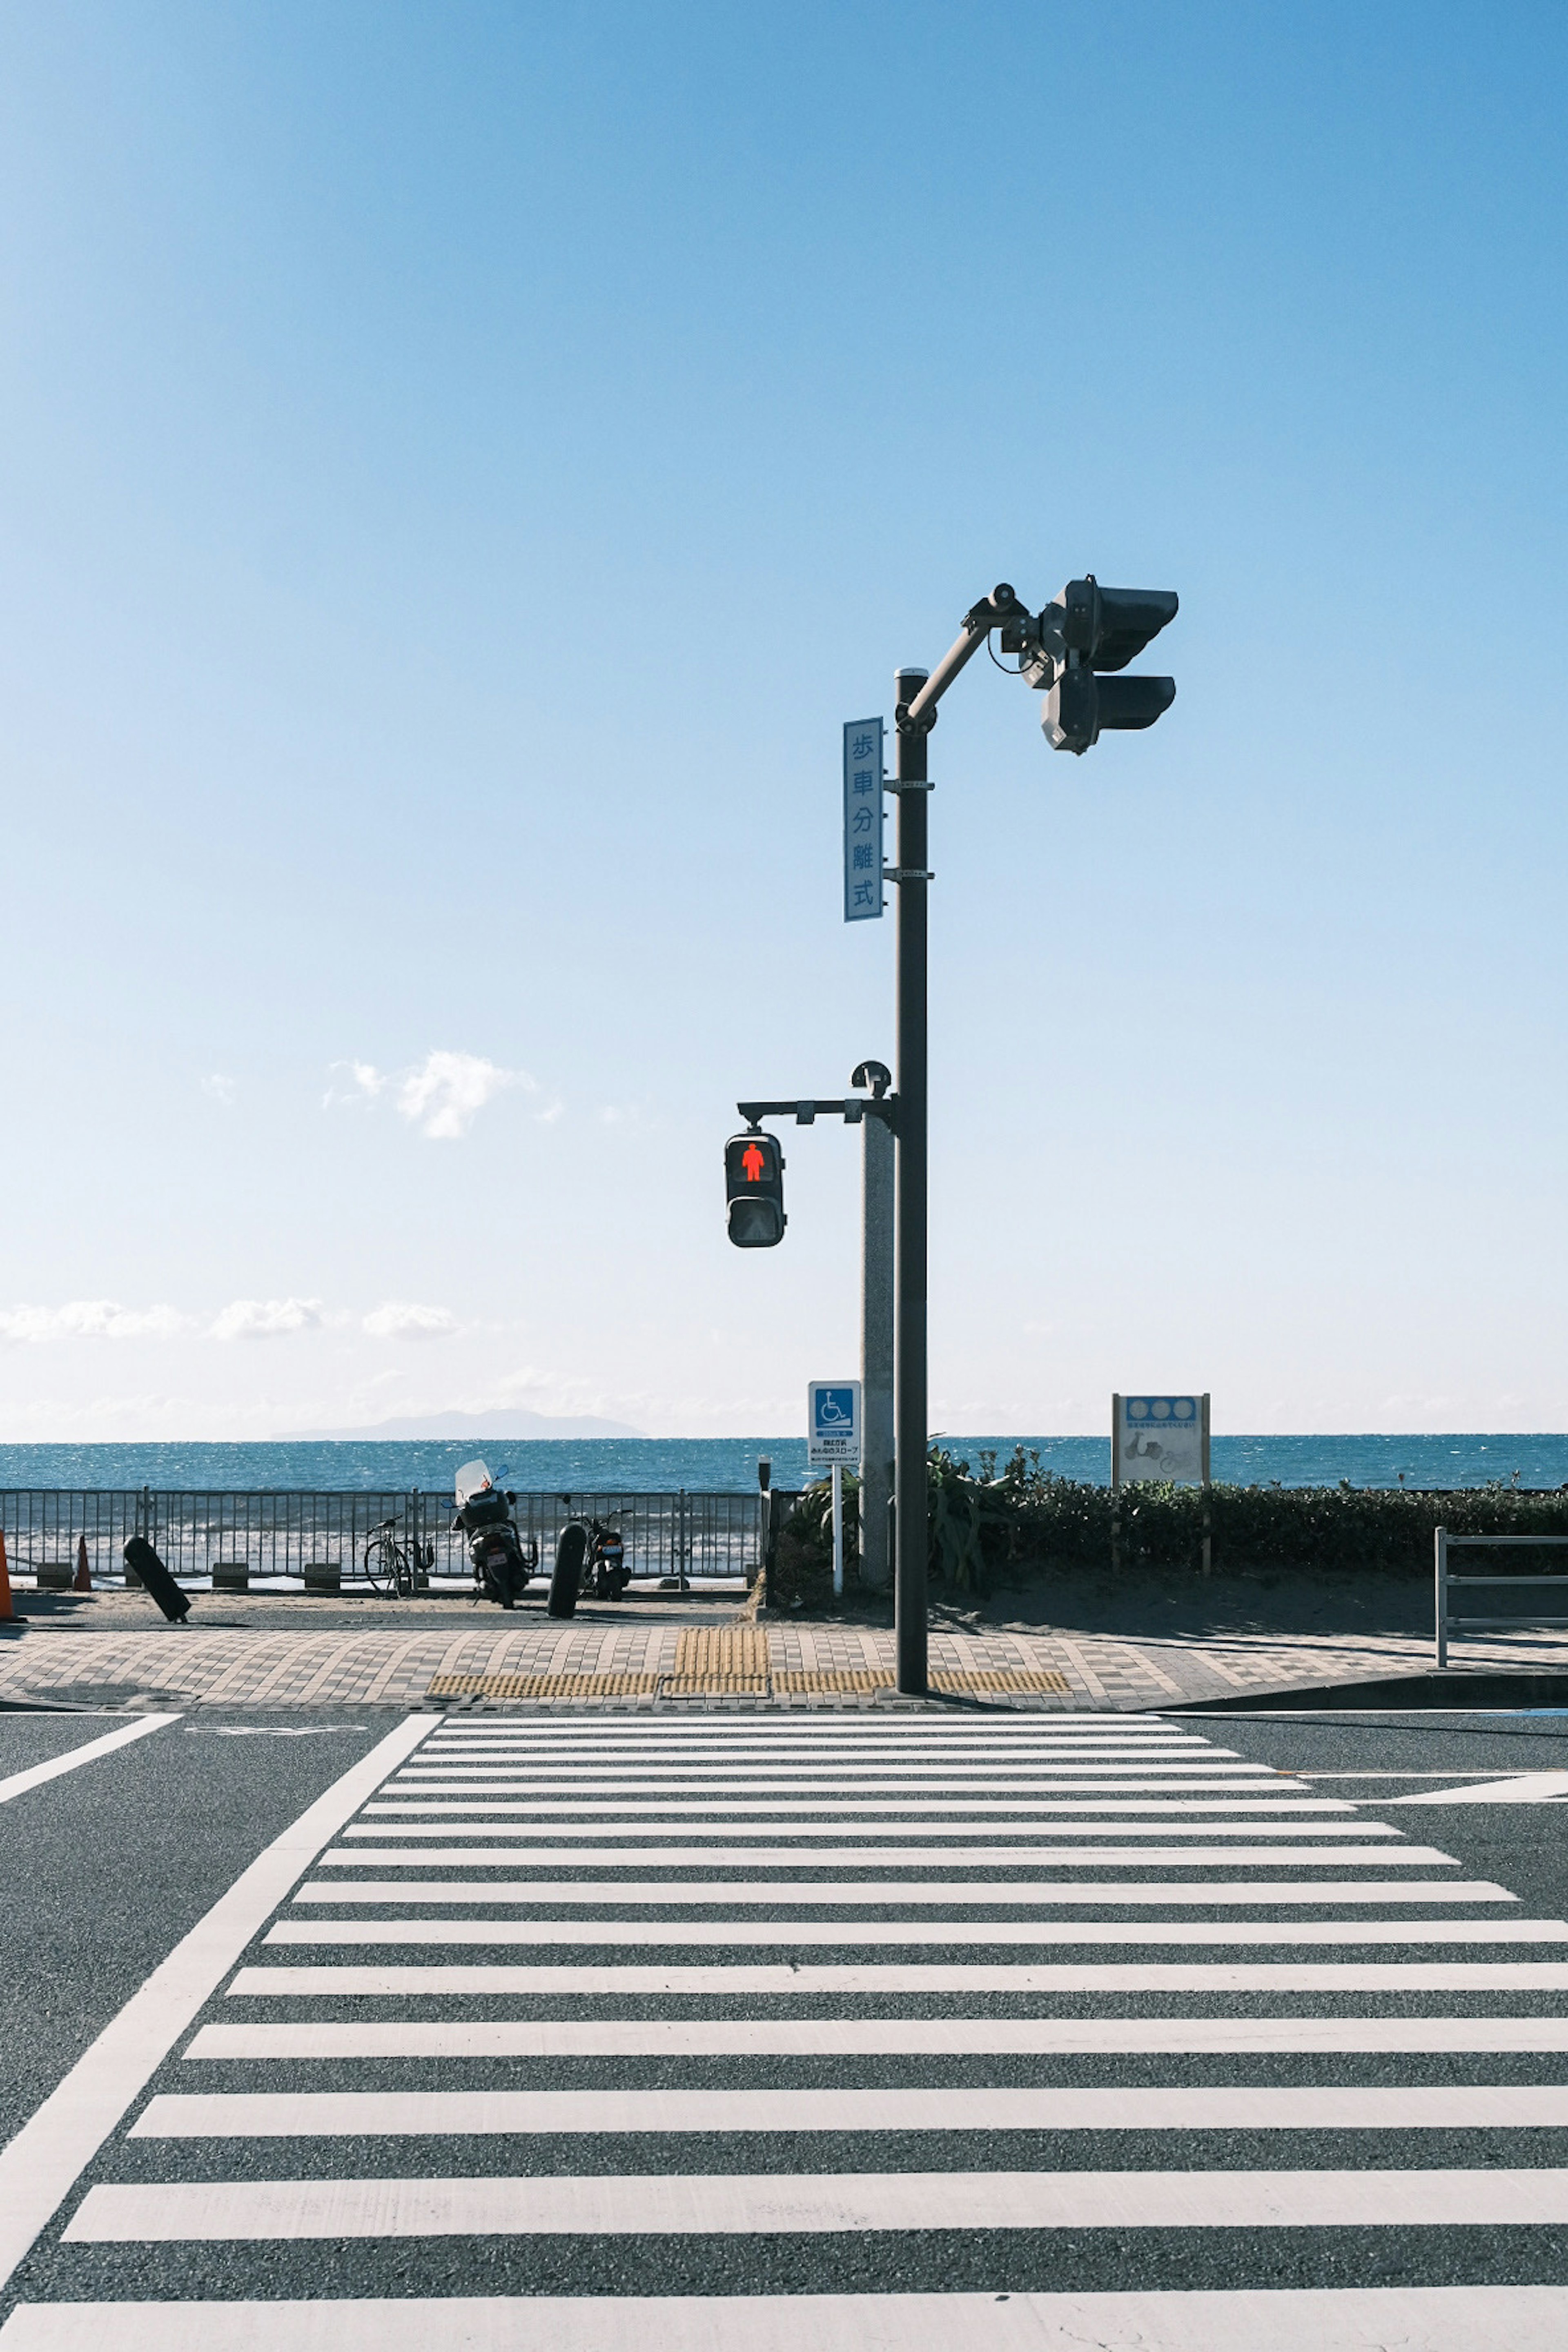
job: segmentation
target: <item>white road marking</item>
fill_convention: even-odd
[[[720,1867],[864,1867],[871,1862],[880,1868],[976,1867],[1003,1864],[1036,1867],[1269,1866],[1297,1870],[1346,1867],[1460,1867],[1456,1858],[1430,1847],[1394,1843],[1399,1833],[1380,1824],[1366,1824],[1366,1833],[1389,1838],[1388,1845],[1331,1845],[1316,1843],[1319,1837],[1361,1836],[1363,1825],[1325,1824],[1267,1833],[1312,1839],[1313,1843],[1241,1846],[1178,1846],[1128,1843],[1118,1846],[1011,1845],[975,1840],[963,1845],[877,1845],[868,1841],[899,1832],[868,1830],[865,1844],[814,1846],[805,1836],[787,1846],[582,1846],[568,1839],[552,1845],[433,1845],[417,1843],[426,1839],[526,1837],[541,1833],[488,1825],[480,1829],[379,1826],[373,1830],[345,1829],[344,1837],[397,1838],[398,1844],[340,1845],[321,1857],[321,1867],[477,1868],[529,1866]],[[1252,1825],[1209,1824],[1200,1828],[1160,1824],[1159,1836],[1257,1836]],[[1125,1825],[1118,1823],[1089,1834],[1127,1836]]]
[[[55,2303],[21,2306],[0,2331],[5,2352],[1562,2352],[1564,2290],[1556,2285],[1026,2294],[617,2297],[331,2298],[324,2301]]]
[[[321,2303],[29,2303],[0,2328],[4,2352],[1562,2352],[1564,2297],[1562,2286],[1284,2286],[1089,2295],[412,2295],[385,2302],[347,2296]]]
[[[441,1838],[550,1839],[563,1855],[580,1843],[608,1840],[648,1842],[791,1838],[790,1847],[774,1849],[803,1859],[816,1859],[816,1841],[845,1838],[849,1825],[839,1823],[696,1822],[548,1822],[536,1826],[499,1822],[425,1823],[395,1821],[350,1823],[344,1839],[395,1839],[406,1843]],[[1377,1821],[1173,1822],[1131,1820],[1084,1823],[1056,1821],[1039,1825],[1044,1839],[1114,1837],[1129,1842],[1121,1851],[1131,1853],[1144,1850],[1131,1842],[1154,1838],[1386,1839],[1402,1841],[1406,1832]],[[1030,1824],[1011,1822],[963,1824],[943,1820],[935,1822],[874,1822],[854,1825],[857,1841],[903,1839],[907,1851],[921,1855],[1052,1853],[1049,1846],[1004,1846],[994,1842],[1027,1834]],[[963,1845],[942,1845],[932,1842],[963,1828],[967,1832]],[[859,1856],[868,1849],[859,1843],[848,1851]]]
[[[335,1736],[351,1733],[364,1736],[370,1727],[352,1725],[322,1725],[301,1727],[263,1726],[220,1726],[189,1725],[186,1731],[192,1736],[259,1737],[294,1738],[319,1736]]]
[[[932,2131],[1143,2131],[1568,2128],[1567,2084],[1504,2086],[1026,2087],[826,2089],[678,2089],[558,2091],[384,2091],[166,2095],[154,2098],[127,2136],[153,2139],[374,2136]]]
[[[179,1720],[178,1713],[151,1713],[47,1761],[0,1779],[0,1803],[10,1801],[31,1790],[140,1739]]]
[[[855,1906],[952,1905],[973,1907],[1069,1905],[1210,1906],[1380,1903],[1517,1903],[1519,1898],[1499,1884],[1469,1881],[1240,1881],[1058,1882],[1016,1880],[1003,1883],[808,1881],[739,1882],[593,1882],[562,1878],[551,1880],[309,1882],[295,1893],[295,1905],[480,1903],[719,1906],[736,1904]]]
[[[1214,1784],[1269,1790],[1289,1787],[1292,1777],[1245,1763],[1180,1762],[1152,1772],[1147,1759],[1126,1763],[1097,1760],[1088,1764],[1064,1764],[1047,1770],[1009,1770],[1009,1785],[1021,1790],[1060,1787],[1158,1788]],[[859,1792],[912,1788],[921,1792],[988,1787],[994,1779],[995,1767],[988,1763],[961,1774],[949,1767],[866,1774],[783,1764],[778,1769],[725,1773],[725,1790],[781,1788],[793,1794],[841,1790]],[[560,1776],[494,1767],[439,1765],[404,1769],[388,1784],[395,1788],[468,1790],[474,1782],[515,1791],[558,1792]],[[604,1770],[575,1763],[574,1778],[600,1795],[642,1794],[649,1784],[647,1771],[627,1779],[624,1765]],[[660,1769],[660,1784],[684,1793],[711,1790],[711,1769],[694,1767],[675,1771],[667,1767]]]
[[[914,1965],[880,1963],[689,1965],[279,1965],[242,1969],[226,1990],[229,1998],[470,1997],[474,1996],[910,1994],[1189,1992],[1208,1994],[1342,1991],[1526,1991],[1539,1993],[1568,1990],[1568,1962],[1516,1960],[1505,1962],[1111,1963]]]
[[[1474,2169],[1010,2172],[437,2177],[100,2184],[91,2188],[62,2235],[66,2243],[335,2240],[484,2234],[616,2236],[1112,2228],[1506,2227],[1568,2224],[1568,2169],[1493,2168]]]
[[[516,1946],[609,1948],[855,1948],[1133,1947],[1161,1945],[1237,1948],[1375,1945],[1568,1944],[1568,1923],[1543,1919],[1403,1921],[1333,1920],[1073,1922],[1046,1921],[762,1921],[754,1920],[588,1921],[558,1919],[414,1917],[409,1919],[285,1919],[275,1924],[263,1939],[266,1947]]]
[[[1541,1802],[1557,1801],[1568,1796],[1568,1769],[1521,1775],[1462,1788],[1415,1793],[1385,1801],[1397,1805]]]
[[[921,1742],[916,1753],[927,1764],[961,1765],[1075,1758],[1140,1757],[1156,1759],[1237,1759],[1240,1754],[1196,1738],[1108,1736],[1063,1739],[1039,1736],[1026,1738]],[[764,1764],[777,1759],[816,1769],[826,1762],[849,1769],[866,1764],[902,1764],[908,1743],[838,1744],[800,1740],[782,1732],[776,1741],[750,1734],[744,1741],[719,1742],[705,1737],[659,1744],[656,1751],[661,1769],[686,1769],[717,1760]],[[475,1769],[472,1759],[558,1766],[563,1759],[619,1762],[622,1767],[646,1762],[651,1749],[642,1738],[582,1738],[570,1744],[507,1738],[458,1741],[437,1736],[427,1752],[444,1769]]]
[[[1568,2053],[1568,2017],[1221,2017],[899,2019],[480,2020],[207,2024],[184,2053],[189,2061],[573,2057],[893,2056],[1131,2054],[1331,2054],[1373,2053]]]
[[[580,1717],[507,1722],[447,1717],[441,1719],[440,1737],[466,1741],[523,1737],[565,1745],[597,1737],[660,1744],[689,1738],[749,1740],[761,1737],[754,1723],[707,1715],[695,1721],[652,1715],[631,1729],[610,1719],[590,1730]],[[871,1721],[807,1716],[786,1718],[780,1728],[792,1738],[816,1738],[826,1742],[867,1739],[923,1747],[938,1740],[1000,1741],[1009,1736],[993,1722],[967,1724],[889,1717]],[[1051,1712],[1047,1720],[1016,1719],[1016,1737],[1133,1736],[1203,1738],[1167,1716],[1066,1709]]]
[[[922,1794],[886,1800],[860,1798],[734,1799],[725,1794],[703,1798],[616,1799],[585,1798],[380,1800],[363,1808],[365,1816],[526,1814],[530,1816],[623,1814],[698,1814],[719,1821],[755,1814],[900,1814],[911,1823],[928,1815],[934,1823],[948,1815],[962,1815],[980,1825],[994,1816],[1132,1812],[1152,1815],[1172,1811],[1239,1811],[1290,1817],[1354,1811],[1350,1801],[1290,1795],[1241,1798],[1207,1793],[1176,1798],[1117,1796],[1052,1799],[935,1799]]]
[[[408,1717],[363,1758],[252,1863],[137,1990],[0,2155],[0,2286],[4,2284],[108,2136],[246,1947],[371,1790],[429,1731],[429,1718]]]

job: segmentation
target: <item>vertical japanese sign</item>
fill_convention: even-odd
[[[880,917],[883,910],[883,719],[878,718],[847,724],[844,729],[844,909],[846,922]]]

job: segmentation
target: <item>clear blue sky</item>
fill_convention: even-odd
[[[805,1379],[855,1363],[858,1149],[841,1129],[788,1130],[790,1234],[766,1256],[723,1243],[720,1150],[739,1094],[839,1091],[859,1055],[891,1056],[891,922],[844,929],[837,890],[837,727],[889,703],[894,664],[934,660],[971,601],[1004,577],[1037,603],[1075,572],[1180,590],[1172,713],[1077,762],[1045,749],[1034,695],[982,664],[952,694],[934,740],[932,1424],[955,1431],[1099,1431],[1112,1387],[1209,1387],[1218,1429],[1562,1428],[1568,1421],[1564,1233],[1564,170],[1568,19],[1548,5],[1034,8],[458,5],[56,2],[0,20],[0,685],[5,793],[0,1437],[236,1436],[455,1407],[603,1412],[657,1433],[795,1429]]]

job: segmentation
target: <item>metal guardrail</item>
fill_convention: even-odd
[[[1497,1536],[1451,1535],[1440,1525],[1435,1532],[1435,1648],[1436,1666],[1447,1667],[1449,1631],[1466,1632],[1488,1628],[1517,1631],[1568,1628],[1568,1618],[1520,1613],[1504,1617],[1455,1616],[1449,1609],[1450,1588],[1556,1586],[1568,1585],[1568,1575],[1532,1571],[1512,1575],[1455,1575],[1448,1569],[1448,1554],[1456,1548],[1509,1549],[1548,1546],[1568,1546],[1568,1535]]]
[[[11,1565],[23,1572],[75,1568],[83,1538],[95,1584],[123,1577],[122,1545],[133,1534],[145,1537],[178,1580],[209,1579],[216,1568],[245,1568],[251,1581],[305,1581],[307,1570],[337,1570],[342,1583],[363,1582],[365,1541],[375,1526],[395,1519],[402,1540],[413,1536],[434,1548],[433,1578],[472,1580],[466,1538],[450,1531],[454,1506],[448,1494],[421,1490],[353,1492],[190,1492],[143,1488],[137,1490],[0,1489],[0,1520]],[[758,1565],[764,1538],[764,1498],[757,1493],[560,1494],[519,1492],[514,1515],[523,1539],[537,1542],[542,1570],[548,1571],[561,1529],[572,1519],[596,1517],[621,1529],[634,1580],[673,1579],[690,1584],[744,1576]]]

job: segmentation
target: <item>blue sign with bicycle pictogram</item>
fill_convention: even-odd
[[[808,1384],[807,1416],[808,1464],[811,1468],[829,1467],[835,1465],[858,1464],[860,1447],[860,1383],[857,1381],[813,1381]]]

